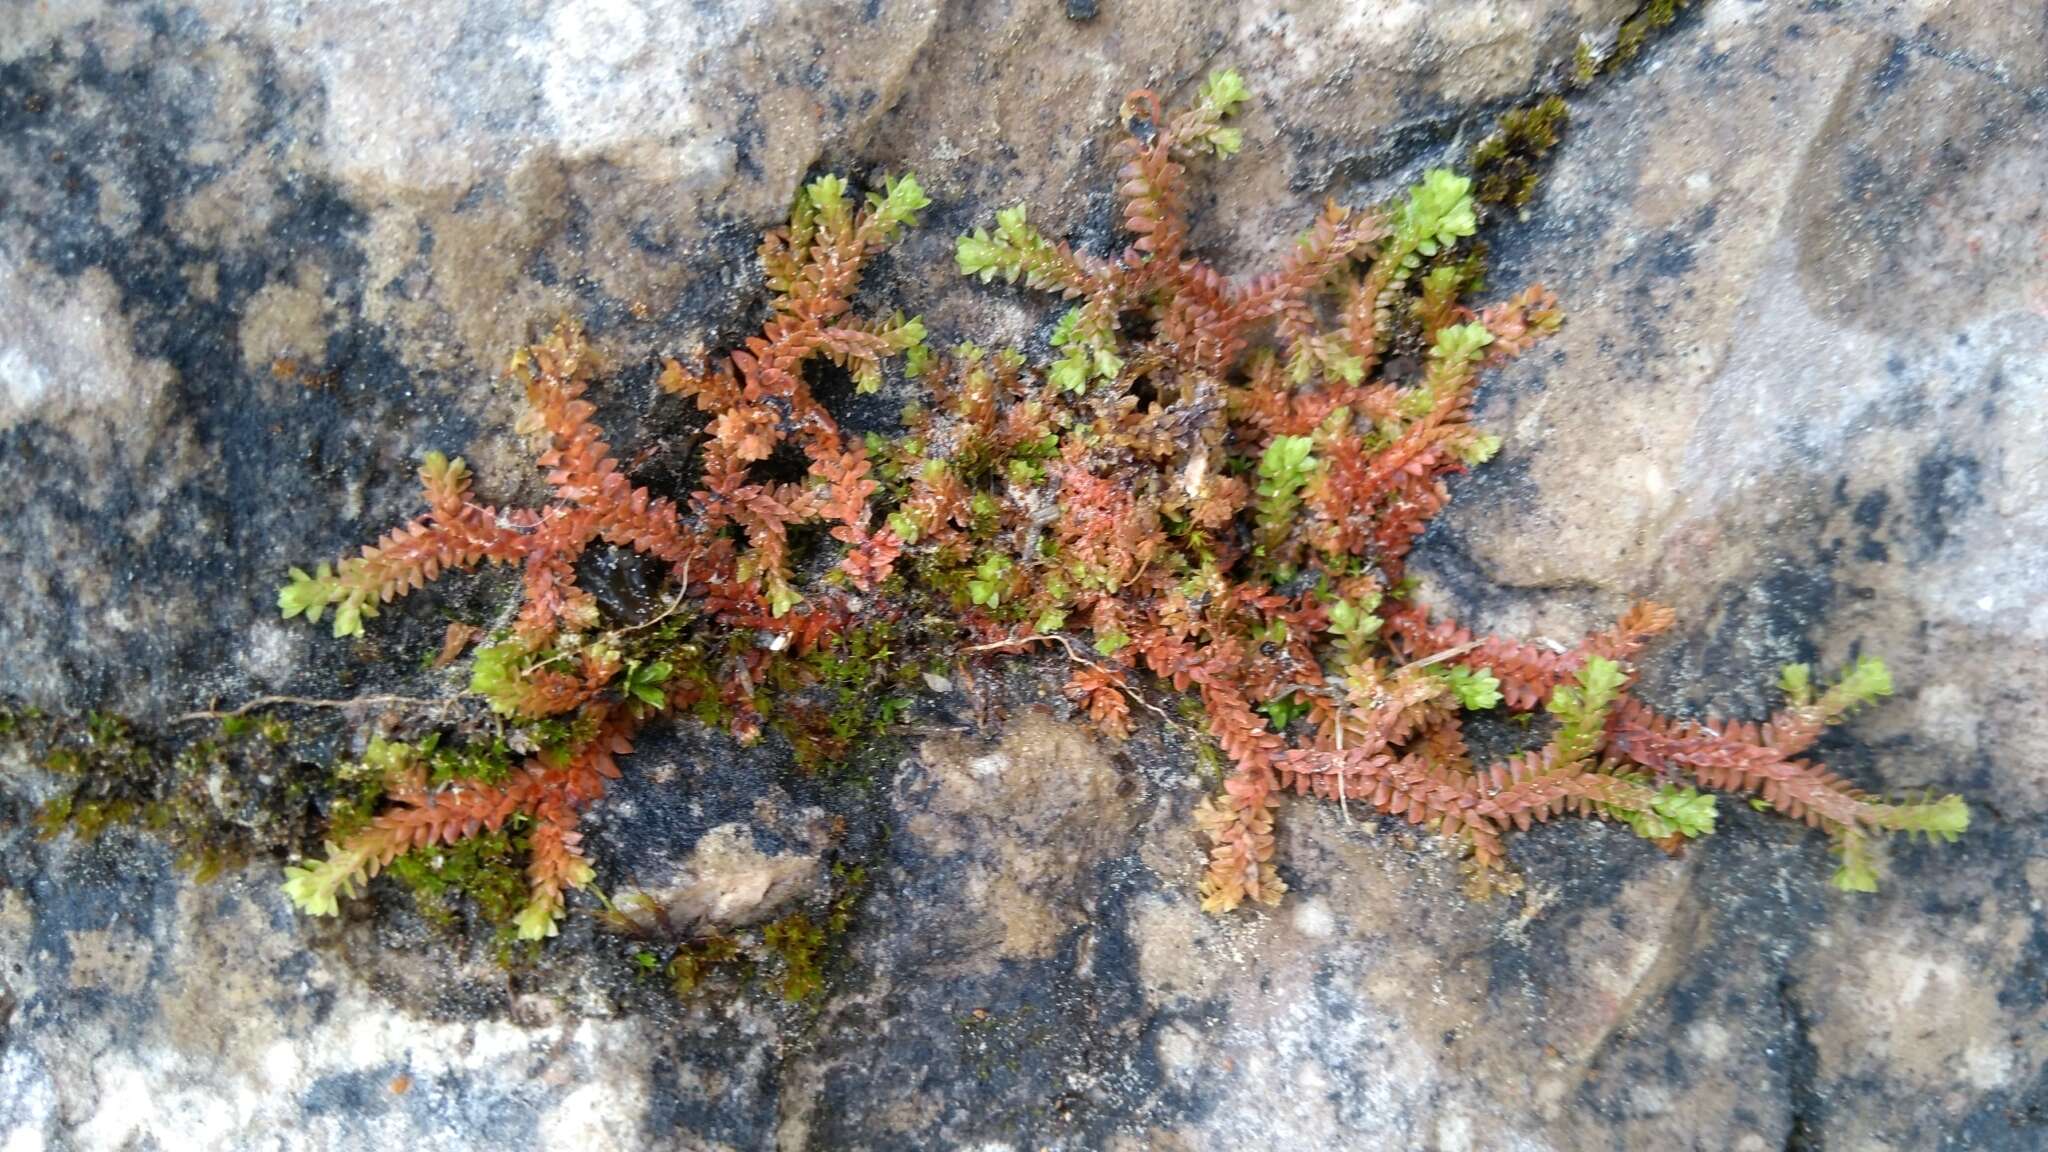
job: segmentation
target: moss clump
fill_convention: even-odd
[[[1633,61],[1653,35],[1669,27],[1688,4],[1690,0],[1650,0],[1623,22],[1617,35],[1612,67],[1618,67]]]
[[[910,692],[917,673],[904,651],[912,643],[894,619],[884,618],[830,638],[798,661],[781,662],[770,668],[770,698],[762,705],[770,727],[788,740],[800,771],[841,781],[853,782],[853,755],[862,739],[886,737],[914,702]]]
[[[1569,108],[1562,98],[1553,94],[1503,114],[1495,131],[1477,144],[1466,158],[1473,175],[1476,199],[1485,204],[1521,208],[1530,202],[1539,184],[1546,159],[1559,141],[1569,119]]]
[[[425,919],[447,930],[459,927],[464,906],[474,909],[480,922],[505,942],[514,934],[513,922],[526,901],[528,885],[521,862],[528,847],[514,831],[504,830],[471,837],[452,845],[432,845],[408,851],[394,860],[385,873],[410,893]]]
[[[315,842],[320,830],[314,799],[325,789],[321,771],[292,755],[293,729],[284,719],[237,716],[222,719],[213,734],[179,744],[142,730],[126,717],[100,710],[62,717],[32,707],[0,706],[0,741],[17,748],[55,780],[55,792],[39,806],[33,819],[38,837],[47,841],[67,832],[89,842],[116,826],[137,826],[158,835],[174,850],[176,863],[204,882],[249,859]]]
[[[796,912],[768,924],[762,934],[762,943],[779,961],[778,987],[782,997],[791,1003],[807,1001],[822,994],[824,983],[822,964],[827,942],[826,932],[805,913]]]
[[[752,979],[754,964],[736,937],[720,934],[692,941],[679,948],[662,969],[679,999],[686,999],[698,993],[713,976],[721,972],[730,973],[742,985]],[[644,952],[637,955],[654,959],[653,954]]]
[[[1652,38],[1671,26],[1692,0],[1649,0],[1639,6],[1617,26],[1613,45],[1604,52],[1590,41],[1582,40],[1576,50],[1571,72],[1572,83],[1583,88],[1596,79],[1628,65],[1638,58]]]
[[[869,878],[865,866],[835,863],[833,895],[816,918],[810,911],[797,911],[768,924],[762,931],[761,943],[777,964],[777,989],[784,1000],[796,1004],[815,1000],[824,992],[827,974],[843,946],[843,940],[855,922],[858,905],[866,890]]]

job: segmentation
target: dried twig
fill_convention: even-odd
[[[184,723],[240,717],[258,709],[279,706],[337,709],[378,706],[433,707],[444,708],[459,701],[467,693],[454,696],[432,699],[379,694],[342,699],[327,699],[280,695],[256,697],[232,709],[189,712],[172,718],[172,723]]]

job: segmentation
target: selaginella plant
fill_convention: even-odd
[[[521,825],[530,856],[531,898],[516,920],[521,938],[554,935],[567,890],[586,886],[592,875],[576,827],[579,812],[602,794],[635,729],[656,713],[704,703],[704,677],[678,676],[675,655],[694,651],[675,628],[606,626],[595,598],[576,585],[576,562],[599,540],[652,556],[669,568],[673,599],[734,637],[772,628],[780,642],[736,651],[712,692],[742,737],[759,735],[755,693],[766,658],[799,658],[847,628],[851,613],[841,596],[805,608],[790,582],[786,548],[790,526],[825,521],[847,546],[849,581],[863,585],[889,568],[889,550],[866,531],[873,484],[863,444],[847,441],[802,378],[806,362],[823,358],[849,370],[863,387],[878,383],[881,357],[920,346],[922,325],[899,316],[876,322],[852,316],[849,299],[865,261],[892,242],[928,202],[914,179],[892,180],[863,204],[849,198],[846,183],[828,175],[803,189],[788,226],[769,234],[759,252],[777,296],[763,331],[709,372],[668,363],[661,384],[716,413],[704,451],[703,486],[684,508],[629,481],[595,423],[586,392],[593,361],[583,336],[569,324],[513,358],[511,375],[523,384],[529,411],[521,430],[535,435],[554,500],[543,510],[506,510],[476,504],[465,464],[431,453],[421,471],[429,512],[354,556],[311,574],[296,568],[277,599],[284,617],[334,612],[334,635],[355,635],[380,606],[451,570],[488,562],[520,565],[524,598],[512,634],[477,652],[470,686],[499,713],[545,733],[540,750],[502,778],[430,780],[415,756],[398,755],[381,771],[390,805],[329,850],[326,859],[287,868],[287,894],[310,914],[333,914],[341,898],[407,851]],[[756,466],[787,438],[809,458],[810,482],[779,484],[756,477]]]
[[[1282,897],[1272,822],[1288,791],[1430,824],[1457,844],[1482,889],[1502,878],[1506,832],[1566,814],[1614,820],[1668,847],[1715,830],[1714,791],[1733,791],[1828,831],[1840,855],[1839,887],[1872,886],[1871,837],[1899,830],[1952,838],[1968,821],[1957,797],[1898,803],[1869,796],[1804,757],[1823,728],[1890,690],[1882,665],[1866,659],[1818,694],[1804,665],[1786,670],[1787,708],[1764,725],[1668,719],[1632,695],[1632,660],[1673,616],[1646,603],[1568,650],[1479,636],[1428,615],[1403,571],[1413,543],[1450,497],[1446,479],[1490,458],[1499,441],[1471,423],[1476,381],[1558,328],[1557,302],[1537,286],[1476,309],[1462,301],[1481,273],[1466,245],[1478,224],[1469,180],[1435,169],[1387,207],[1325,206],[1270,272],[1229,278],[1189,250],[1187,170],[1239,152],[1242,80],[1221,71],[1175,116],[1142,91],[1124,105],[1117,185],[1128,246],[1093,254],[1042,235],[1020,205],[957,240],[958,270],[1064,298],[1042,357],[969,343],[934,352],[918,320],[854,318],[850,303],[864,261],[913,222],[926,197],[907,176],[857,203],[836,177],[812,182],[761,250],[773,307],[762,333],[711,368],[666,362],[662,386],[693,399],[710,420],[699,487],[682,506],[631,483],[591,420],[589,350],[571,327],[514,358],[555,501],[540,511],[508,511],[475,504],[463,464],[431,455],[422,471],[429,513],[337,566],[294,572],[279,601],[285,615],[333,613],[338,636],[447,569],[489,562],[522,566],[524,599],[513,631],[476,654],[471,686],[503,714],[538,727],[547,746],[499,779],[431,779],[403,756],[391,768],[387,807],[287,880],[294,901],[319,914],[406,849],[520,825],[531,860],[522,935],[552,934],[567,891],[589,881],[575,815],[601,793],[637,726],[680,708],[726,721],[743,740],[761,731],[760,685],[864,616],[887,615],[916,600],[951,607],[955,658],[1048,646],[1069,661],[1068,698],[1107,737],[1126,736],[1151,687],[1185,694],[1230,770],[1196,817],[1212,845],[1200,895],[1210,911]],[[575,583],[575,560],[597,540],[641,551],[668,567],[674,619],[658,628],[610,621]],[[805,364],[822,359],[873,391],[893,360],[914,393],[901,435],[851,441],[805,383]],[[1461,731],[1468,716],[1498,711],[1547,714],[1547,741],[1504,762],[1475,762]],[[787,440],[809,461],[803,482],[770,482],[757,466]],[[795,555],[790,527],[828,525],[833,555]]]

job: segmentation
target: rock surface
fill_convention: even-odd
[[[1975,822],[1954,847],[1897,846],[1886,891],[1857,899],[1828,891],[1823,841],[1732,805],[1722,833],[1677,860],[1601,825],[1550,827],[1516,841],[1521,895],[1474,905],[1436,846],[1305,803],[1283,813],[1290,900],[1274,913],[1210,919],[1196,909],[1190,808],[1204,786],[1169,734],[1111,750],[1037,712],[1030,683],[1007,690],[1008,723],[928,738],[875,789],[882,859],[830,995],[815,1014],[737,998],[678,1005],[581,931],[586,962],[513,977],[399,917],[314,926],[289,914],[268,866],[193,887],[146,838],[33,839],[34,774],[0,767],[0,1148],[834,1148],[2033,1149],[2048,1141],[2048,843],[2048,596],[2048,59],[2048,10],[2004,5],[1783,5],[1704,0],[1636,63],[1574,98],[1572,130],[1528,219],[1492,229],[1495,284],[1549,283],[1572,314],[1560,338],[1489,385],[1482,417],[1506,438],[1501,458],[1466,480],[1419,554],[1433,600],[1490,629],[1569,636],[1647,595],[1676,605],[1688,627],[1650,661],[1654,700],[1754,715],[1779,662],[1882,654],[1902,690],[1827,746],[1829,761],[1873,788],[1961,790]],[[1217,62],[1242,67],[1259,95],[1243,157],[1203,187],[1196,236],[1225,266],[1271,254],[1327,194],[1363,201],[1445,154],[1628,11],[1628,3],[1117,3],[1072,22],[1053,4],[458,3],[378,7],[205,2],[172,8],[27,3],[0,20],[0,475],[14,494],[0,550],[0,691],[59,709],[107,704],[146,717],[266,691],[436,690],[405,655],[433,647],[447,611],[489,602],[487,580],[397,610],[356,650],[271,618],[276,577],[408,515],[419,454],[460,449],[496,494],[536,485],[493,375],[508,350],[563,312],[583,316],[620,373],[601,401],[615,444],[656,443],[675,417],[650,386],[650,354],[730,341],[759,305],[748,253],[808,171],[917,170],[937,203],[874,287],[949,332],[1028,332],[1038,304],[951,277],[949,236],[1017,200],[1050,232],[1106,235],[1110,115],[1128,87],[1181,91]],[[760,756],[682,731],[646,741],[592,827],[604,880],[665,891],[680,916],[764,918],[821,869],[809,801]]]

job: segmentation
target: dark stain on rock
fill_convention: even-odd
[[[406,1116],[404,1127],[414,1133],[458,1133],[466,1145],[512,1149],[540,1146],[538,1120],[544,1102],[534,1093],[507,1092],[490,1081],[488,1074],[471,1077],[460,1073],[442,1074],[397,1093],[392,1085],[409,1074],[401,1064],[389,1063],[372,1068],[332,1073],[312,1080],[298,1100],[307,1118],[335,1126],[338,1145],[353,1147],[380,1147],[386,1126],[374,1121],[398,1111]]]
[[[1936,553],[1952,538],[1956,521],[1970,513],[1982,503],[1982,466],[1975,457],[1938,451],[1922,458],[1914,474],[1912,516],[1923,545],[1922,556]]]
[[[1589,1062],[1590,1071],[1578,1093],[1579,1102],[1623,1128],[1640,1118],[1637,1092],[1647,1083],[1686,1084],[1706,1075],[1737,1077],[1746,1085],[1740,1099],[1743,1126],[1767,1133],[1785,1129],[1800,1105],[1793,1087],[1815,1067],[1788,1044],[1779,991],[1796,956],[1811,945],[1813,927],[1825,914],[1826,851],[1739,805],[1724,804],[1723,829],[1712,840],[1688,845],[1686,852],[1707,854],[1690,870],[1687,888],[1662,920],[1632,927],[1661,946],[1630,1011],[1615,1021]],[[1728,1036],[1728,1053],[1709,1058],[1681,1039],[1703,1024],[1712,1024]],[[1766,889],[1744,879],[1767,870],[1787,877],[1781,886]],[[1639,1132],[1629,1145],[1657,1143]]]
[[[1283,127],[1291,154],[1300,159],[1288,190],[1302,196],[1328,194],[1352,201],[1386,199],[1399,191],[1400,184],[1443,157],[1463,124],[1476,119],[1470,111],[1433,98],[1374,137],[1370,148],[1338,153],[1328,135],[1302,127]]]
[[[1645,248],[1634,251],[1614,265],[1613,271],[1619,273],[1631,270],[1639,266],[1654,280],[1682,280],[1695,268],[1696,260],[1695,252],[1701,237],[1708,235],[1717,217],[1717,208],[1711,202],[1699,209],[1684,223],[1661,232]]]
[[[159,919],[173,908],[180,881],[167,870],[168,854],[161,845],[128,829],[110,829],[94,840],[82,843],[69,836],[34,850],[40,866],[25,887],[36,910],[27,951],[48,956],[55,971],[68,973],[72,959],[69,938],[73,932],[116,930],[145,939],[155,937]]]
[[[1952,1128],[1946,1128],[1943,1133],[1948,1146],[1969,1149],[1985,1149],[1997,1152],[2034,1152],[2041,1147],[2042,1134],[2048,1131],[2048,1065],[2043,1065],[2030,1081],[2016,1089],[2002,1089],[1986,1094],[1972,1111]],[[2005,1040],[2020,1050],[2026,1041],[2023,1033],[2016,1028]]]
[[[1851,516],[1853,524],[1860,530],[1861,538],[1857,546],[1856,555],[1859,560],[1882,563],[1889,559],[1890,552],[1884,541],[1879,538],[1890,501],[1890,494],[1885,489],[1874,489],[1857,500]]]
[[[1869,90],[1878,97],[1888,96],[1895,92],[1906,78],[1911,60],[1911,56],[1904,38],[1894,37],[1891,42],[1889,51],[1882,65],[1871,73],[1868,83]]]
[[[665,1044],[654,1057],[648,1071],[646,1111],[642,1127],[651,1147],[666,1146],[680,1136],[692,1147],[773,1148],[780,1066],[773,1061],[737,1059],[706,1062],[702,1037],[695,1037],[687,1052],[680,1044]]]
[[[1691,271],[1696,263],[1691,239],[1675,231],[1668,231],[1659,237],[1655,243],[1648,262],[1648,269],[1655,276],[1667,278],[1680,277]]]
[[[922,866],[887,938],[872,945],[887,950],[892,977],[881,999],[830,1024],[811,1058],[829,1065],[811,1132],[817,1147],[863,1147],[879,1152],[1004,1141],[1024,1146],[1102,1147],[1112,1133],[1146,1118],[1147,1103],[1158,1100],[1165,1081],[1156,1057],[1158,1021],[1145,1008],[1137,972],[1137,945],[1127,937],[1128,900],[1150,883],[1150,872],[1134,860],[1119,858],[1093,868],[1088,923],[1069,932],[1052,959],[982,963],[962,972],[963,957],[934,946],[961,912],[930,886]],[[889,1116],[928,1114],[928,1122],[911,1131],[890,1130]],[[885,1032],[872,1030],[870,1012],[894,1022]]]
[[[1822,542],[1810,557],[1780,556],[1759,559],[1760,575],[1751,583],[1726,589],[1697,636],[1664,642],[1673,655],[1666,674],[1677,678],[1670,686],[1684,690],[1703,689],[1710,698],[1697,702],[1728,714],[1760,718],[1779,702],[1774,687],[1783,664],[1812,660],[1812,631],[1841,592],[1832,571],[1838,548]]]
[[[22,636],[15,658],[55,663],[74,703],[177,689],[136,681],[135,667],[232,668],[252,615],[270,616],[266,591],[288,562],[303,563],[334,546],[322,523],[341,522],[348,474],[364,481],[371,519],[395,523],[417,505],[412,461],[381,460],[393,426],[433,426],[443,442],[465,442],[469,423],[458,405],[408,405],[408,393],[439,390],[405,372],[374,329],[361,322],[364,259],[355,244],[365,220],[334,185],[301,172],[278,172],[270,191],[277,210],[259,243],[217,248],[182,233],[174,217],[189,196],[222,174],[217,167],[192,161],[197,121],[211,108],[210,74],[178,65],[206,36],[195,22],[157,20],[159,48],[118,69],[91,47],[73,63],[39,56],[0,67],[0,149],[7,151],[11,185],[39,206],[27,255],[69,280],[96,269],[112,278],[137,358],[167,363],[172,375],[158,411],[128,423],[141,468],[86,492],[81,481],[124,467],[116,461],[79,461],[67,436],[32,419],[0,437],[8,474],[29,485],[43,518],[86,546],[20,540],[21,546],[68,553],[72,565],[108,566],[121,574],[116,606],[148,589],[177,590],[201,604],[225,606],[214,625],[110,632],[84,612],[30,622],[0,609],[0,636]],[[278,405],[269,382],[241,365],[239,331],[250,298],[304,261],[317,267],[340,320],[329,329],[324,354],[333,385]],[[263,104],[249,145],[284,152],[293,134],[288,107],[305,94],[286,91],[273,60],[255,58]],[[117,178],[139,224],[130,234],[101,222],[98,172]],[[165,519],[144,543],[122,527],[136,517],[158,514]],[[186,273],[194,265],[217,268],[215,291],[196,293]],[[183,454],[187,431],[211,465],[195,469]],[[291,506],[267,497],[280,489],[302,494]],[[332,483],[307,484],[309,461]],[[50,114],[28,117],[39,99]],[[386,640],[410,640],[406,628]]]
[[[1827,318],[1880,333],[1956,325],[1964,315],[1987,315],[2019,297],[2017,288],[2039,256],[2028,242],[2027,172],[2013,167],[2039,133],[2028,95],[1943,53],[1919,52],[1895,37],[1865,53],[1863,74],[1840,85],[1796,192],[1804,219],[1798,224],[1799,272],[1807,296]],[[1968,240],[1954,227],[1929,227],[1929,215],[1968,226]],[[1915,54],[1931,61],[1927,67],[1907,66]]]
[[[1811,1036],[1811,1015],[1795,995],[1790,979],[1781,977],[1776,986],[1777,1002],[1783,1019],[1785,1059],[1785,1091],[1792,1106],[1784,1146],[1785,1152],[1822,1152],[1828,1102],[1819,1088],[1820,1062],[1818,1050]]]

